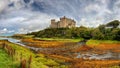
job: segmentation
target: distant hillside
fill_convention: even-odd
[[[104,25],[105,24],[101,25],[97,26],[99,27],[93,28],[88,28],[84,26],[77,27],[71,28],[49,28],[36,32],[29,33],[26,35],[33,35],[34,37],[47,38],[78,38],[91,39],[106,40],[120,40],[120,28],[117,26],[120,26],[120,22],[117,20],[113,20],[115,21],[112,21]]]

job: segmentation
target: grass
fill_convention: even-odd
[[[22,37],[26,38],[31,38],[35,36],[33,35],[26,35]]]
[[[8,54],[4,51],[6,50],[0,49],[0,68],[16,68],[14,67],[15,65],[12,60],[12,58],[8,56]]]
[[[56,47],[60,47],[68,45],[74,45],[75,43],[76,42],[64,41],[55,41],[51,40],[53,41],[43,40],[45,41],[41,40],[37,39],[38,40],[34,39],[22,39],[21,42],[26,43],[32,43],[30,44],[26,44],[27,46],[38,47],[46,48],[53,47],[53,48]]]
[[[108,67],[111,68],[120,68],[120,66],[111,66],[113,67]]]
[[[52,41],[50,40],[60,41],[64,41],[64,42],[66,41],[69,42],[67,41],[72,42],[78,42],[84,39],[81,38],[73,39],[59,38],[36,38],[35,39],[44,40],[48,40]]]
[[[59,41],[65,41],[74,42],[78,42],[84,39],[82,38],[76,38],[72,39],[66,38],[59,38],[55,37],[51,38],[42,38],[38,37],[34,38],[33,39],[34,35],[19,35],[19,33],[17,37],[22,37],[24,39],[28,39],[28,38],[32,39],[45,40],[52,41],[50,40]]]
[[[46,57],[45,55],[41,54],[36,54],[29,49],[25,48],[26,47],[19,46],[19,45],[8,42],[5,43],[10,46],[16,50],[16,53],[14,57],[14,60],[12,60],[12,58],[2,49],[0,49],[0,68],[18,68],[19,64],[20,65],[19,61],[20,63],[20,59],[22,55],[22,58],[28,60],[31,55],[32,55],[32,59],[31,68],[50,68],[48,67],[55,68],[68,68],[67,66],[63,65],[58,62],[57,62],[54,60]],[[100,66],[102,66],[101,63],[102,62],[104,63],[102,63],[104,66],[104,64],[109,62],[113,62],[114,63],[110,63],[110,65],[115,64],[116,66],[113,65],[113,66],[109,68],[116,68],[120,66],[117,66],[119,62],[120,62],[119,60],[114,62],[112,61],[108,61],[110,60],[106,61],[93,61],[94,62],[88,61],[83,61],[83,64],[79,63],[79,62],[77,63],[77,61],[73,61],[76,62],[76,63],[75,65],[79,67],[74,67],[72,68],[77,68],[81,67],[82,68],[81,66],[92,65],[92,66],[95,64],[92,64],[98,62],[97,64]],[[115,44],[120,43],[120,41],[103,40],[94,40],[90,39],[92,40],[88,40],[87,45],[91,45],[89,46],[93,45],[97,46],[102,43],[104,43]],[[72,41],[77,42],[83,39],[59,39],[55,38],[57,39],[51,38],[42,38],[40,39],[47,40],[58,40],[65,41],[63,40],[68,41]],[[62,59],[67,59],[69,58],[65,58],[61,56],[52,56],[53,58],[56,57]],[[82,67],[84,68],[86,67]]]
[[[13,48],[17,49],[17,52],[19,54],[15,57],[19,58],[18,57],[20,58],[20,54],[22,54],[22,55],[25,59],[29,58],[30,55],[34,56],[33,57],[31,65],[32,68],[48,68],[47,64],[49,63],[49,64],[57,66],[55,65],[60,65],[54,61],[55,60],[45,58],[44,56],[39,56],[35,54],[28,49],[18,46],[14,45],[16,44],[12,44],[10,45],[14,47]],[[35,58],[36,57],[38,58]]]
[[[107,51],[114,52],[114,53],[118,53],[119,54],[120,53],[120,49],[118,48],[120,48],[119,44],[120,46],[120,41],[108,40],[90,40],[86,43],[88,44],[86,45],[96,50],[97,49],[99,50],[94,52],[100,54],[101,54]],[[99,51],[100,50],[102,51]]]
[[[31,55],[32,57],[32,59],[31,68],[49,68],[49,66],[52,66],[53,68],[58,67],[59,68],[63,66],[64,65],[60,65],[59,63],[52,59],[46,58],[44,55],[40,54],[36,54],[30,50],[21,46],[19,46],[19,45],[8,42],[5,43],[10,46],[16,50],[16,54],[15,54],[13,63],[16,63],[17,65],[14,64],[14,66],[18,66],[17,67],[21,64],[19,63],[20,61],[21,56],[23,60],[24,59],[28,60]],[[2,67],[1,67],[0,68],[14,68],[12,67],[4,67],[5,66],[9,66],[10,62],[11,64],[12,62],[10,58],[11,57],[7,55],[4,51],[0,51],[1,52],[3,53],[0,53],[0,57],[2,57],[2,54],[6,54],[3,56],[6,56],[6,58],[0,58],[0,62],[1,62],[2,59],[2,61],[5,65]],[[8,62],[6,60],[7,58]],[[1,63],[0,63],[0,67],[1,65]]]
[[[78,59],[77,60],[74,64],[75,64],[75,67],[73,68],[120,68],[119,64],[120,62],[120,60],[87,60],[83,61]]]
[[[88,39],[87,45],[93,46],[91,45],[96,46],[97,46],[102,43],[112,44],[116,44],[120,43],[120,41],[108,40],[96,40],[90,39],[89,41]]]

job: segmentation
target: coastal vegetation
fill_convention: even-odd
[[[53,42],[53,45],[55,42],[57,46],[56,47],[52,46],[49,47],[44,45],[43,46],[39,46],[39,48],[43,48],[43,49],[36,52],[27,48],[20,46],[16,44],[11,43],[7,41],[0,41],[0,49],[2,53],[0,54],[1,60],[1,61],[3,60],[4,61],[6,59],[1,56],[1,54],[6,54],[5,55],[5,57],[9,60],[5,62],[4,65],[6,64],[6,67],[1,67],[3,68],[7,68],[8,65],[11,68],[17,68],[15,67],[23,68],[24,66],[24,64],[26,68],[29,67],[29,63],[31,68],[50,68],[48,67],[57,68],[115,68],[115,67],[119,68],[119,66],[120,60],[112,59],[104,59],[106,60],[98,59],[93,59],[85,58],[87,59],[81,58],[76,58],[77,54],[75,54],[80,52],[82,54],[89,53],[87,52],[92,53],[98,54],[100,55],[107,54],[107,50],[108,51],[112,50],[111,51],[116,53],[120,53],[119,46],[120,45],[119,41],[103,40],[88,40],[86,45],[84,45],[80,46],[76,44],[72,45],[62,45],[60,48],[58,44],[63,43],[68,43],[67,41],[51,40],[47,40],[33,39],[27,38],[29,39],[23,39],[23,42],[30,42],[41,43],[41,41],[46,43],[47,45],[51,43],[48,42]],[[36,47],[36,45],[32,44],[35,45],[31,47]],[[93,45],[93,44],[97,44],[98,45]],[[74,42],[72,43],[76,43],[78,42]],[[48,50],[46,49],[47,47],[48,49]],[[23,67],[20,66],[23,65]],[[75,47],[78,46],[80,47]],[[45,47],[45,51],[44,49]],[[91,43],[92,42],[94,43]]]
[[[42,54],[37,54],[32,51],[31,50],[24,47],[20,46],[16,44],[11,43],[7,41],[1,40],[0,43],[0,67],[3,68],[47,68],[51,67],[56,68],[58,67],[63,68],[67,68],[67,66],[63,65],[58,62],[55,61],[55,60],[48,58],[47,58]]]
[[[99,26],[95,28],[82,26],[78,27],[70,28],[47,28],[43,30],[37,31],[39,32],[34,32],[26,34],[16,34],[11,37],[14,38],[21,40],[20,43],[24,44],[24,45],[29,47],[38,48],[38,50],[30,49],[20,46],[16,44],[11,43],[7,41],[0,41],[0,53],[1,51],[0,57],[1,57],[0,60],[2,61],[1,59],[7,59],[2,57],[1,58],[2,55],[6,57],[7,57],[8,61],[7,61],[2,65],[8,64],[7,67],[14,68],[50,68],[48,67],[55,68],[119,68],[120,66],[120,56],[119,58],[120,49],[119,51],[120,45],[120,26],[119,28],[120,23],[117,19],[106,24],[99,25]]]
[[[104,40],[116,40],[120,41],[120,25],[119,27],[120,23],[118,20],[113,20],[115,21],[112,21],[106,24],[99,25],[98,27],[94,28],[87,27],[83,26],[71,28],[49,28],[42,30],[41,30],[37,32],[27,33],[29,34],[26,34],[31,36],[32,34],[32,37],[45,38],[61,38],[65,39],[65,38],[69,39],[67,38],[73,39],[77,39],[75,38],[79,39],[83,38],[84,39],[89,39]]]
[[[120,68],[120,0],[0,0],[0,68]]]

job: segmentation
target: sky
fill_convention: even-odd
[[[105,24],[113,20],[120,20],[120,0],[0,0],[0,35],[10,35],[18,33],[22,34],[23,33],[27,33],[35,31],[38,31],[46,28],[49,27],[50,23],[50,20],[53,19],[59,20],[59,18],[65,16],[69,18],[73,19],[78,23],[75,25],[79,26],[84,25],[82,26],[91,27],[96,27],[100,25],[101,24]]]

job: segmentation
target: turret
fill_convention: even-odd
[[[50,27],[53,28],[57,28],[57,24],[54,18],[53,20],[52,18]]]
[[[52,19],[51,22],[51,24],[55,23],[55,19]]]
[[[65,17],[63,17],[59,19],[61,20],[56,22],[54,18],[53,20],[52,18],[50,27],[53,28],[63,28],[70,27],[68,28],[75,27],[76,23],[73,19],[70,19],[64,16]]]

